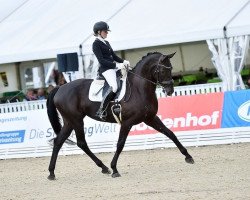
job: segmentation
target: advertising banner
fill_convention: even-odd
[[[3,115],[1,115],[0,122],[1,126],[0,131],[0,148],[11,148],[14,144],[16,147],[21,146],[23,147],[28,146],[36,146],[37,144],[42,145],[47,145],[46,141],[54,136],[54,134],[46,115],[45,110],[34,110],[32,111],[27,111],[16,113],[6,113]]]
[[[55,137],[55,135],[47,116],[46,109],[36,110],[26,111],[14,113],[5,113],[0,115],[0,159],[15,157],[42,156],[47,155],[45,156],[51,155],[52,148],[49,144],[49,140]],[[118,124],[99,122],[86,117],[84,120],[85,125],[84,130],[86,140],[90,148],[94,151],[105,152],[105,149],[111,150],[115,149],[120,127]],[[67,152],[64,154],[79,153],[83,153],[83,151],[75,145],[73,146],[69,146],[65,144],[61,151]],[[76,137],[73,131],[70,137],[71,140],[76,141]]]
[[[222,119],[222,128],[239,127],[246,127],[250,126],[250,90],[239,90],[241,91],[225,92],[224,95],[223,116]]]
[[[180,96],[164,98],[159,98],[159,103],[158,116],[167,127],[173,131],[181,131],[198,130],[213,129],[220,128],[221,124],[222,109],[223,101],[223,93],[214,93],[210,94],[206,94],[187,96]],[[145,124],[142,123],[133,127],[130,135],[147,134],[157,133]]]

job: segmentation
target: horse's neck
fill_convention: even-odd
[[[152,97],[156,96],[156,92],[155,94],[156,90],[156,86],[151,83],[146,82],[148,83],[144,84],[144,87],[142,87],[142,92],[145,96],[149,98],[154,98]]]
[[[150,77],[148,77],[140,73],[137,71],[134,72],[138,75],[131,75],[129,78],[130,78],[130,82],[132,83],[132,87],[134,91],[140,95],[152,97],[155,95],[156,87],[156,85],[151,82]]]
[[[152,68],[152,64],[153,66],[157,61],[159,59],[157,54],[157,57],[151,57],[156,55],[152,55],[146,58],[145,58],[144,62],[141,62],[140,65],[135,68],[134,73],[137,75],[133,75],[131,76],[131,80],[133,83],[134,90],[137,91],[145,96],[154,97],[155,95],[156,85],[154,84]]]

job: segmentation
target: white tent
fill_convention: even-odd
[[[249,46],[250,24],[248,19],[250,16],[250,1],[246,1],[246,2],[239,11],[234,14],[224,27],[224,37],[220,39],[207,39],[208,46],[213,55],[212,60],[223,83],[223,91],[232,90],[236,90],[245,89],[245,86],[243,82],[242,78],[240,74],[245,62]]]
[[[91,36],[93,23],[100,20],[108,21],[112,30],[109,38],[115,51],[118,50],[170,44],[203,40],[215,38],[223,38],[223,28],[234,15],[245,5],[248,0],[191,0],[187,1],[181,0],[156,0],[152,1],[148,0],[94,0],[90,1],[76,0],[26,0],[23,5],[0,23],[0,64],[21,61],[51,58],[55,58],[58,53],[77,51],[79,44],[83,43],[83,50],[85,54],[92,53],[91,46],[93,38],[87,39]],[[245,13],[244,18],[244,26],[249,25],[249,13]],[[232,29],[237,26],[238,22],[234,21],[236,26],[232,26]],[[7,2],[10,0],[0,0]]]
[[[224,57],[228,54],[229,44],[227,37],[243,35],[250,35],[250,9],[249,0],[191,0],[187,1],[183,0],[119,0],[94,0],[90,1],[76,0],[17,0],[14,6],[10,6],[9,0],[0,0],[1,6],[0,11],[4,11],[6,6],[6,12],[0,15],[1,19],[0,24],[0,63],[6,63],[53,58],[59,53],[63,53],[79,51],[79,45],[83,44],[83,55],[92,54],[92,50],[91,45],[94,38],[92,35],[92,27],[95,22],[100,20],[107,21],[113,31],[108,36],[114,50],[121,50],[154,46],[196,41],[206,40],[221,39],[226,38],[226,50],[224,47]],[[240,70],[228,70],[231,72],[239,73],[242,67],[236,67]],[[244,51],[241,55],[241,60],[244,60]],[[228,67],[233,68],[232,64],[227,64]],[[244,45],[244,49],[247,49],[247,45]],[[226,32],[223,31],[226,26]],[[227,66],[220,64],[223,67]]]

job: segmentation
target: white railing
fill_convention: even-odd
[[[30,101],[20,102],[10,103],[0,104],[0,114],[3,113],[9,113],[18,112],[34,110],[46,109],[46,100],[38,100],[34,101]]]
[[[213,93],[222,91],[222,84],[220,83],[212,83],[210,84],[201,84],[197,85],[181,86],[175,87],[174,90],[173,96],[193,95],[198,94]],[[0,104],[0,114],[3,113],[9,113],[26,111],[33,110],[46,109],[46,100],[39,100],[35,101],[30,101],[20,102],[10,103]],[[163,93],[161,88],[157,88],[156,93],[158,98],[161,97],[165,97],[167,96]]]
[[[204,94],[211,93],[222,92],[222,83],[212,83],[208,84],[202,84],[196,85],[180,86],[174,87],[174,93],[171,95],[174,96],[182,96],[187,95]],[[160,97],[164,97],[167,96],[163,93],[161,88],[157,88],[156,93],[158,98]]]

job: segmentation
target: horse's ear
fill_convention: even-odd
[[[169,58],[172,58],[175,54],[176,52],[173,53],[166,56]]]
[[[163,62],[167,60],[168,59],[172,58],[175,54],[176,52],[173,53],[168,55],[164,55],[162,60]]]

